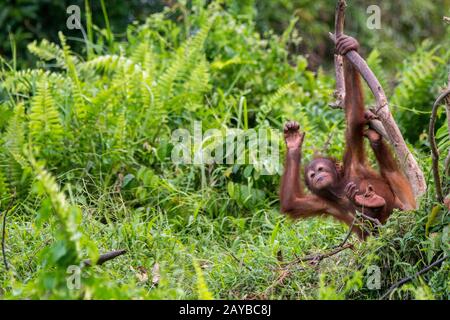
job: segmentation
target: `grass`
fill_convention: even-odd
[[[259,209],[244,213],[239,209],[223,211],[214,217],[204,211],[195,217],[190,212],[183,217],[171,215],[161,210],[157,206],[132,208],[117,194],[107,192],[98,198],[95,206],[83,205],[84,219],[83,228],[102,253],[114,249],[127,249],[127,254],[88,271],[96,277],[108,278],[107,287],[129,289],[121,298],[195,299],[199,298],[196,286],[198,275],[193,265],[196,260],[205,278],[207,289],[214,298],[227,299],[309,299],[378,298],[390,285],[405,275],[411,274],[429,261],[424,250],[427,239],[418,235],[424,231],[416,229],[424,223],[418,223],[420,212],[397,213],[383,229],[380,236],[361,244],[354,235],[350,240],[355,247],[323,260],[318,267],[307,263],[298,263],[289,267],[289,274],[280,282],[280,277],[283,273],[281,257],[284,263],[312,253],[321,253],[329,251],[343,239],[347,232],[346,227],[329,219],[313,219],[292,223],[280,214],[276,205],[267,204]],[[34,261],[34,256],[52,240],[52,228],[37,230],[25,212],[13,214],[8,220],[7,251],[9,263],[13,267],[16,281],[27,281],[27,277],[33,276],[39,268]],[[394,293],[393,297],[408,297],[423,298],[444,297],[448,289],[448,265],[431,273],[428,284],[420,278],[413,280],[411,289]],[[382,287],[376,291],[367,289],[368,274],[367,267],[373,264],[382,270]],[[15,297],[8,284],[8,273],[2,272],[2,287],[7,297]],[[114,296],[113,289],[109,288],[95,298]],[[434,280],[443,287],[430,289]],[[103,216],[108,223],[101,222]],[[155,264],[159,270],[155,273]]]

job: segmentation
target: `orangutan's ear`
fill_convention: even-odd
[[[336,170],[338,174],[338,175],[342,175],[344,170],[343,165],[340,163],[336,162],[335,165]]]

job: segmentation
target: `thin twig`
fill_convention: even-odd
[[[448,95],[445,100],[446,104],[446,114],[447,118],[448,130],[449,138],[450,136],[450,95]],[[446,176],[450,176],[450,149],[445,160],[444,167],[444,173]],[[449,72],[448,79],[448,87],[450,90],[450,74]]]
[[[9,272],[9,267],[8,262],[6,256],[6,251],[5,247],[6,247],[5,243],[6,235],[6,224],[7,220],[6,220],[8,212],[11,210],[15,197],[16,193],[14,191],[11,198],[10,199],[7,209],[4,211],[2,227],[2,239],[1,243],[2,249],[3,262],[5,266],[5,270]]]
[[[244,262],[240,260],[231,252],[227,250],[226,249],[226,253],[230,255],[233,259],[239,263],[239,265],[243,266],[250,271],[253,271],[252,268],[251,268],[244,263]]]
[[[446,176],[450,176],[450,149],[444,163],[444,172]]]
[[[343,108],[344,104],[345,96],[345,83],[343,67],[343,58],[340,54],[335,54],[334,59],[336,79],[336,88],[334,92],[335,102],[330,104],[330,107],[335,108]],[[336,38],[342,34],[343,34],[345,17],[345,10],[346,4],[345,0],[339,0],[336,5],[335,22],[335,32]]]
[[[413,275],[402,279],[393,285],[381,296],[380,300],[383,300],[389,296],[392,292],[392,291],[406,283],[417,277],[422,274],[426,273],[434,267],[441,264],[444,261],[450,257],[448,256],[444,256],[443,258],[439,259]]]
[[[5,247],[6,229],[6,219],[8,212],[8,210],[6,210],[5,212],[4,210],[2,229],[2,250],[3,260],[5,267],[6,271],[9,271],[9,268],[6,256]]]
[[[443,197],[442,188],[439,170],[439,152],[436,144],[435,133],[435,125],[437,116],[437,112],[438,108],[443,100],[450,94],[450,82],[449,80],[448,88],[441,94],[437,98],[433,105],[432,112],[429,125],[429,133],[428,138],[431,150],[432,158],[432,167],[435,186],[437,200],[441,203],[443,202]]]
[[[290,270],[286,269],[282,269],[280,274],[276,280],[265,290],[264,295],[266,296],[270,296],[270,295],[276,287],[282,284],[283,284],[284,280],[291,274]]]
[[[338,248],[344,246],[345,244],[348,240],[353,232],[353,228],[357,219],[356,216],[355,216],[350,227],[348,232],[346,236],[340,244],[334,247],[334,248]]]
[[[342,246],[334,248],[334,249],[329,252],[320,254],[314,254],[308,255],[304,257],[300,257],[290,262],[285,263],[284,265],[285,267],[302,262],[306,262],[310,261],[313,265],[317,265],[318,264],[324,259],[332,256],[346,249],[353,248],[353,244],[349,243],[347,243]]]
[[[374,223],[375,225],[380,226],[382,225],[380,221],[376,218],[373,218],[367,215],[362,212],[358,212],[361,216],[361,217],[370,221]]]
[[[275,288],[283,283],[286,278],[292,273],[292,266],[302,262],[311,262],[309,263],[317,268],[320,262],[326,258],[330,257],[344,250],[349,248],[353,248],[353,244],[349,243],[345,243],[349,236],[342,242],[342,245],[334,248],[330,252],[319,254],[315,254],[309,255],[302,257],[297,258],[292,261],[284,263],[279,263],[283,266],[277,270],[280,272],[280,273],[276,280],[265,290],[265,296],[270,295]]]
[[[26,255],[26,259],[24,259],[28,262],[26,264],[29,269],[32,269],[32,263],[36,262],[35,261],[32,257],[35,257],[38,252],[44,247],[50,244],[52,240],[48,239],[47,239],[33,250],[31,253],[27,253]]]
[[[323,150],[322,151],[323,153],[327,153],[328,150],[331,145],[331,140],[335,134],[333,129],[329,134],[326,141],[325,142],[323,146]]]
[[[124,250],[117,250],[115,251],[111,251],[106,253],[99,256],[99,258],[95,264],[96,265],[101,265],[106,262],[115,258],[126,253],[128,251]],[[86,266],[92,266],[92,263],[90,259],[87,259],[83,261],[83,265]]]

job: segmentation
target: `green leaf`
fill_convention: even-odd
[[[436,219],[436,218],[441,211],[441,206],[439,205],[437,205],[433,207],[428,217],[425,228],[425,233],[427,237],[429,233],[429,228],[432,226]]]
[[[132,174],[128,174],[123,178],[122,187],[126,187],[131,181],[135,179],[135,176]]]

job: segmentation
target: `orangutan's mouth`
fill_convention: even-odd
[[[324,178],[323,174],[322,176],[317,177],[316,179],[316,183],[317,183],[321,182]]]

